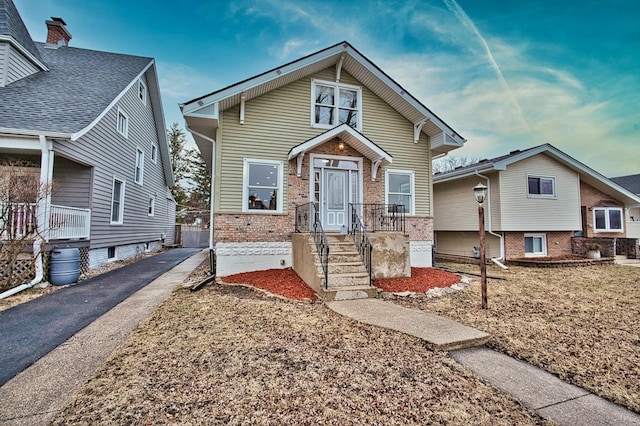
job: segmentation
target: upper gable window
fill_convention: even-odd
[[[124,112],[124,111],[119,108],[118,107],[117,118],[117,131],[125,137],[125,138],[128,137],[128,117]]]
[[[312,127],[325,128],[329,129],[345,123],[358,130],[361,130],[361,117],[362,91],[360,87],[318,80],[312,80],[312,104],[311,121]]]
[[[556,192],[555,177],[550,177],[529,175],[527,176],[528,182],[528,196],[532,198],[556,198]]]
[[[157,149],[155,145],[152,145],[151,148],[151,161],[154,163],[158,162],[157,161]]]
[[[141,78],[138,82],[138,96],[141,102],[145,105],[146,105],[147,101],[147,89],[146,85],[142,79]]]

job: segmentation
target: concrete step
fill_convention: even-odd
[[[356,262],[330,262],[328,265],[328,271],[329,275],[341,274],[345,275],[349,274],[362,273],[366,273],[366,268],[360,260]],[[317,265],[321,270],[322,270],[321,266]]]
[[[327,289],[322,288],[321,292],[318,296],[323,300],[329,302],[333,301],[377,298],[377,288],[366,285],[361,285],[359,286],[337,287],[330,287]]]
[[[357,251],[341,251],[343,252],[335,251],[330,251],[329,256],[329,263],[338,262],[361,262],[361,257]]]
[[[369,286],[369,276],[367,272],[363,271],[364,272],[344,273],[339,273],[329,274],[328,281],[329,279],[329,287],[342,287],[365,286]]]

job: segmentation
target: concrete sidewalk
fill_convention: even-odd
[[[81,386],[87,382],[138,325],[143,320],[155,310],[171,293],[208,255],[206,249],[192,256],[139,290],[103,315],[28,368],[0,387],[0,425],[39,425],[48,424]]]
[[[445,318],[417,310],[405,308],[396,304],[378,299],[361,299],[326,303],[330,308],[340,314],[365,323],[401,332],[425,340],[432,348],[451,351],[451,357],[490,384],[513,397],[542,417],[561,425],[573,426],[586,425],[640,425],[640,415],[597,396],[583,389],[566,383],[550,373],[526,363],[481,346],[490,338],[488,334]]]

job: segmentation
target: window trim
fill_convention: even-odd
[[[247,213],[264,214],[272,214],[283,213],[284,199],[284,161],[249,158],[243,158],[243,178],[242,201],[242,211]],[[248,200],[249,189],[248,191],[249,168],[251,164],[262,165],[278,165],[278,174],[277,179],[278,185],[276,188],[279,192],[280,196],[278,197],[276,210],[267,210],[249,209]]]
[[[126,181],[118,178],[114,176],[112,180],[111,204],[110,213],[110,225],[123,225],[124,207],[125,195]],[[118,213],[118,220],[116,221],[113,220],[114,204],[115,201],[114,197],[114,193],[115,185],[116,181],[121,183],[121,190],[119,202]]]
[[[122,108],[118,107],[117,111],[116,120],[116,128],[117,132],[126,138],[128,138],[128,130],[129,118]],[[120,117],[122,116],[124,120],[124,127],[121,132],[120,125]]]
[[[593,233],[624,233],[624,220],[625,222],[624,212],[622,207],[592,207],[593,229]],[[620,229],[612,228],[611,229],[609,211],[620,211]],[[596,228],[596,211],[600,210],[605,212],[605,228],[603,229]]]
[[[355,129],[361,132],[362,130],[362,87],[358,86],[352,85],[317,79],[311,79],[311,107],[310,122],[312,128],[331,129],[340,126],[338,112],[339,108],[337,103],[333,106],[334,110],[334,124],[330,125],[315,123],[316,91],[316,85],[322,85],[334,87],[335,93],[336,102],[339,96],[339,89],[342,88],[357,91],[358,112],[357,123]]]
[[[138,97],[145,107],[147,104],[147,86],[145,82],[144,82],[142,78],[141,77],[138,81]]]
[[[543,257],[547,256],[547,241],[545,233],[524,233],[524,249],[525,257]],[[542,246],[542,252],[536,252],[526,253],[526,238],[530,238],[541,238]]]
[[[527,174],[526,185],[527,197],[530,198],[554,199],[557,199],[557,194],[556,177],[552,176],[533,174]],[[553,194],[533,194],[529,192],[529,178],[545,179],[552,180]]]
[[[144,151],[140,147],[136,147],[136,154],[134,172],[134,182],[142,186],[144,182]],[[139,179],[138,176],[138,169],[140,170],[139,175]]]
[[[385,204],[389,204],[389,174],[409,175],[410,179],[411,190],[410,194],[411,196],[411,200],[410,211],[405,213],[408,216],[415,216],[415,200],[416,196],[415,177],[415,170],[390,169],[386,168],[385,171],[385,188],[384,190]]]
[[[149,217],[154,217],[155,215],[155,201],[156,197],[152,195],[153,196],[149,196],[148,210],[147,211]]]

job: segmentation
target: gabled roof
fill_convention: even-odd
[[[30,35],[15,6],[11,0],[0,0],[0,40],[5,40],[10,42],[17,48],[21,50],[38,66],[45,71],[47,66],[41,57]]]
[[[609,178],[614,182],[633,193],[640,196],[640,174],[634,174],[636,175],[631,175]]]
[[[549,144],[545,144],[521,151],[517,150],[505,155],[490,159],[481,160],[480,162],[445,172],[436,173],[433,177],[433,185],[456,180],[480,174],[506,170],[509,165],[539,154],[547,155],[580,175],[582,181],[599,190],[612,196],[627,205],[640,205],[640,198],[626,189],[584,164]]]
[[[242,97],[246,101],[332,66],[336,67],[338,77],[343,70],[350,74],[415,125],[416,136],[421,132],[431,136],[431,150],[436,154],[460,147],[465,143],[465,139],[373,63],[347,42],[344,41],[335,45],[219,90],[186,102],[180,106],[189,128],[194,131],[194,136],[198,142],[198,137],[213,138],[211,128],[217,128],[218,115],[222,111],[241,103]]]

